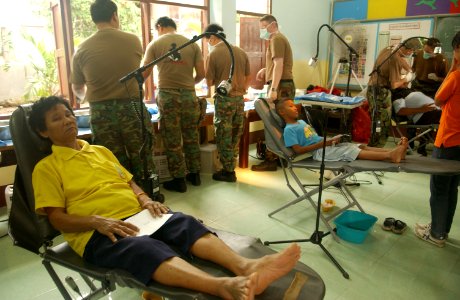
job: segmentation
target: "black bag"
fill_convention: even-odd
[[[256,154],[257,158],[261,160],[265,160],[266,156],[267,148],[264,140],[260,139],[257,141],[256,148]]]

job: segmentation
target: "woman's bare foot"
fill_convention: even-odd
[[[258,273],[254,273],[247,276],[240,276],[234,277],[222,278],[223,282],[219,295],[221,298],[231,300],[250,300],[254,299],[255,291],[257,284],[259,275]]]
[[[401,137],[399,143],[398,141],[398,145],[400,145],[407,144],[408,142],[408,141],[407,137],[403,137],[405,136]]]
[[[401,137],[399,142],[398,145],[405,147],[405,150],[401,158],[403,160],[405,160],[406,155],[408,146],[408,139],[405,137]]]
[[[245,272],[247,274],[251,274],[255,272],[259,274],[257,285],[255,292],[256,295],[261,294],[272,282],[285,275],[293,269],[300,257],[300,247],[296,244],[292,244],[281,252],[274,254],[265,256],[259,259],[252,260],[249,264]]]
[[[389,153],[390,160],[394,163],[399,163],[401,160],[404,155],[405,157],[405,154],[407,147],[405,147],[401,145],[399,145],[391,151]]]

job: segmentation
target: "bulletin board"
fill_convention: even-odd
[[[341,88],[345,88],[348,78],[348,67],[351,65],[353,71],[350,81],[350,88],[355,89],[360,89],[360,85],[366,86],[375,61],[380,51],[386,47],[392,45],[397,44],[411,37],[417,36],[428,37],[433,36],[434,22],[434,17],[426,17],[428,18],[407,19],[376,21],[349,21],[337,22],[333,27],[336,32],[351,46],[357,51],[358,56],[353,56],[350,65],[348,50],[339,39],[331,34],[330,45],[331,45],[329,71],[329,84]],[[449,23],[453,20],[446,18],[445,23]],[[347,63],[340,63],[344,58],[347,59]],[[460,21],[458,25],[460,28]]]
[[[452,16],[438,17],[436,21],[436,27],[434,36],[440,40],[442,46],[443,54],[447,57],[449,64],[452,60],[453,54],[451,45],[452,39],[456,33],[456,32],[460,31],[460,15]]]

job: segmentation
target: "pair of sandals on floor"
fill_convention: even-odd
[[[394,233],[398,234],[402,234],[407,228],[407,224],[404,222],[400,220],[396,220],[395,218],[389,217],[385,219],[382,225],[382,229],[386,231],[391,231]]]

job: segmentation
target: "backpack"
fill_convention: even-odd
[[[369,104],[367,100],[362,105],[356,108],[352,109],[352,140],[359,143],[368,144],[370,140],[371,132],[371,119],[369,113]]]

